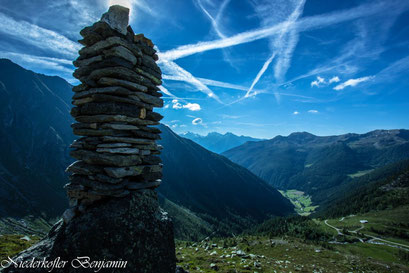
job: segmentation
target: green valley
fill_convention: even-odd
[[[311,215],[309,214],[313,213],[318,206],[317,205],[313,205],[311,200],[311,196],[308,195],[301,191],[295,190],[279,190],[279,191],[284,197],[288,198],[295,207],[297,213],[304,216]]]

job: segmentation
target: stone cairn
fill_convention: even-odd
[[[74,133],[82,137],[72,144],[71,156],[78,160],[68,167],[66,171],[71,172],[70,183],[65,186],[70,202],[70,208],[63,213],[63,220],[58,221],[41,241],[16,256],[14,261],[53,261],[57,259],[70,262],[65,266],[56,269],[52,272],[76,273],[80,272],[175,273],[176,262],[173,227],[172,222],[166,213],[159,206],[157,194],[154,188],[158,187],[161,181],[162,171],[159,155],[161,147],[154,142],[159,138],[160,131],[152,125],[157,125],[163,116],[152,111],[154,107],[162,107],[163,103],[157,86],[161,84],[161,71],[155,62],[158,58],[151,42],[142,35],[135,35],[128,25],[129,9],[119,6],[113,6],[95,24],[82,30],[83,39],[79,42],[86,46],[80,50],[80,57],[73,63],[77,68],[73,75],[82,82],[74,90],[72,115],[77,122],[72,125]],[[117,261],[126,261],[126,267],[91,269],[71,267],[70,263],[78,257],[89,257],[91,261],[106,261],[110,264],[118,265]],[[29,272],[34,273],[47,272],[45,268],[17,268],[11,266],[4,269],[4,273]]]
[[[66,169],[70,174],[70,183],[65,186],[71,206],[62,216],[66,224],[76,215],[83,212],[92,204],[106,198],[117,198],[127,196],[133,191],[156,188],[160,185],[162,176],[162,165],[159,155],[162,147],[154,142],[160,138],[160,130],[152,125],[158,125],[163,116],[153,111],[153,107],[162,107],[163,103],[158,87],[161,83],[161,71],[156,62],[158,58],[153,43],[142,34],[136,35],[128,24],[130,10],[121,6],[111,6],[108,12],[103,15],[101,20],[89,27],[84,28],[80,33],[83,39],[79,41],[84,46],[79,52],[79,57],[73,62],[77,68],[73,75],[82,83],[74,87],[72,115],[76,121],[72,126],[74,135],[82,136],[71,145],[72,150],[70,155],[77,160]]]

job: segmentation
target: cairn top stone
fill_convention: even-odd
[[[116,30],[120,33],[124,35],[128,34],[127,33],[127,29],[129,21],[129,8],[124,7],[119,5],[114,5],[109,8],[108,12],[104,13],[101,18],[101,21],[106,22],[111,28]]]

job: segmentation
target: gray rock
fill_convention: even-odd
[[[43,240],[18,255],[17,260],[30,260],[34,257],[37,261],[46,258],[49,262],[60,256],[62,260],[70,261],[80,256],[89,256],[92,261],[100,261],[104,259],[108,261],[127,261],[125,269],[104,269],[99,272],[115,272],[134,273],[136,268],[138,273],[174,273],[176,269],[176,262],[172,223],[166,214],[159,208],[156,193],[151,190],[142,190],[144,191],[131,193],[127,197],[102,201],[88,208],[85,213],[79,214],[66,224],[61,221],[57,223]],[[9,267],[3,272],[44,272],[44,269],[16,269]],[[64,268],[52,270],[58,273],[65,272],[70,273],[83,272],[73,268],[69,264]]]
[[[136,126],[135,125],[121,124],[110,123],[106,123],[101,125],[102,128],[107,128],[117,130],[137,130],[140,128]]]
[[[107,144],[98,144],[97,147],[100,148],[111,148],[126,147],[130,147],[133,145],[126,143],[109,143]]]
[[[98,83],[102,85],[113,86],[121,86],[125,88],[127,88],[131,90],[138,91],[147,92],[147,87],[141,85],[136,83],[125,80],[118,79],[114,78],[107,77],[103,77],[98,80]]]
[[[77,67],[81,67],[88,66],[94,63],[99,62],[103,60],[103,57],[100,55],[99,55],[87,59],[77,60],[73,62],[74,66]]]
[[[125,40],[119,37],[110,37],[102,41],[100,41],[96,43],[91,46],[82,48],[79,52],[81,56],[76,60],[80,60],[85,59],[103,54],[103,51],[110,48],[114,46],[123,46],[130,50],[135,56],[142,57],[142,53],[141,53],[140,49],[139,49]]]
[[[158,187],[161,183],[161,180],[156,180],[158,181],[150,182],[139,183],[137,182],[131,182],[126,185],[126,188],[132,190],[138,190],[145,189],[154,188]]]
[[[116,102],[110,102],[96,103],[92,102],[79,106],[78,109],[81,115],[122,115],[130,117],[134,117],[139,118],[142,114],[141,110],[137,107],[132,105]]]
[[[129,117],[125,115],[110,115],[100,114],[102,115],[82,116],[79,115],[74,118],[79,122],[89,123],[93,123],[120,122],[125,122],[130,124],[139,125],[158,125],[159,123],[160,122],[151,121],[133,117]]]
[[[125,96],[134,94],[135,93],[125,88],[117,86],[108,86],[110,87],[94,88],[93,88],[89,90],[77,92],[78,93],[74,94],[73,99],[79,99],[87,97],[93,94],[109,94]]]
[[[95,85],[95,82],[104,77],[117,78],[123,80],[127,80],[139,84],[146,86],[148,88],[154,88],[155,86],[150,80],[143,76],[138,74],[134,71],[128,68],[121,66],[116,66],[112,67],[108,67],[93,70],[88,76],[83,78],[79,77],[79,79],[83,82]],[[75,77],[75,72],[74,75]]]
[[[65,211],[62,216],[62,218],[65,224],[69,223],[72,219],[76,216],[75,209],[71,208],[66,210]]]
[[[161,163],[162,163],[161,158],[158,156],[151,155],[147,156],[144,156],[142,159],[142,163],[146,165],[157,165]]]
[[[120,183],[115,184],[113,183],[106,183],[92,179],[86,176],[78,175],[73,175],[69,177],[69,179],[72,184],[82,185],[87,188],[89,188],[93,190],[104,192],[109,191],[117,191],[123,189],[125,185],[124,185]]]
[[[147,119],[150,120],[155,121],[159,121],[164,118],[163,117],[161,114],[155,112],[149,111],[147,111],[146,116]],[[150,128],[148,129],[155,130],[159,130],[160,133],[160,130],[156,128]]]
[[[152,144],[150,145],[134,145],[133,147],[143,150],[158,151],[162,150],[164,146],[156,144]]]
[[[105,172],[110,176],[116,178],[122,178],[128,176],[136,176],[141,174],[143,170],[143,167],[141,166],[128,166],[130,167],[126,167],[118,168],[108,167],[104,168]]]
[[[154,181],[160,179],[164,178],[163,177],[163,176],[162,172],[157,172],[153,173],[149,173],[143,174],[141,175],[141,179],[144,181]]]
[[[141,158],[137,155],[127,155],[107,154],[84,150],[77,150],[75,151],[71,151],[70,154],[73,157],[79,160],[82,160],[89,164],[101,165],[112,166],[122,167],[129,166],[134,166],[139,164],[142,162]]]
[[[137,61],[137,59],[131,51],[125,47],[121,45],[119,46],[113,47],[107,50],[104,50],[103,53],[105,57],[117,57],[122,58],[128,61],[134,65],[136,65]]]
[[[112,130],[108,129],[96,129],[98,130],[92,129],[85,129],[73,128],[73,132],[75,135],[84,136],[108,136],[113,135],[116,133]]]
[[[144,139],[131,138],[121,137],[117,137],[107,136],[102,138],[104,142],[121,142],[133,144],[141,144],[152,145],[156,143],[152,140]]]
[[[88,89],[88,86],[82,83],[76,86],[73,86],[72,91],[74,92],[78,92],[83,91]]]
[[[150,79],[151,82],[156,85],[161,85],[162,83],[162,81],[158,78],[151,74],[137,67],[135,67],[134,70],[139,74],[149,79]]]
[[[129,61],[119,57],[111,56],[113,57],[105,57],[102,61],[98,62],[95,62],[87,66],[82,66],[78,68],[74,71],[73,76],[78,79],[85,80],[87,80],[87,77],[92,74],[92,72],[99,69],[103,69],[113,67],[123,67],[128,69],[132,69],[133,68],[133,64]],[[93,84],[95,84],[94,81]],[[88,81],[91,82],[93,81]]]
[[[150,155],[151,153],[151,151],[149,150],[140,150],[139,154],[142,156]]]
[[[114,36],[118,36],[118,32],[116,30],[112,29],[110,25],[109,26],[106,22],[100,21],[96,22],[92,26],[86,27],[80,31],[80,35],[86,40],[82,42],[87,42],[89,36],[94,36],[90,39],[97,41],[95,42],[99,42],[94,38],[101,37],[100,41],[101,40]],[[89,43],[87,46],[91,46]]]
[[[83,161],[76,161],[70,165],[66,170],[66,172],[67,172],[84,175],[92,175],[98,173],[103,173],[103,168],[99,166],[96,166],[88,164]]]
[[[158,172],[162,171],[162,165],[139,165],[137,166],[131,166],[119,168],[107,167],[104,168],[105,172],[110,176],[114,177],[115,178],[122,178],[128,176],[135,176],[139,175],[143,173]]]
[[[154,70],[158,73],[161,73],[161,71],[160,69],[153,58],[151,56],[143,55],[142,56],[142,64]]]
[[[139,149],[135,148],[130,148],[124,147],[122,148],[99,148],[95,151],[99,153],[104,153],[121,154],[139,154]]]
[[[163,107],[163,100],[154,96],[152,96],[148,94],[139,92],[140,93],[131,94],[131,96],[135,96],[139,98],[142,101],[151,104],[156,107]]]
[[[88,178],[92,179],[90,180],[95,180],[100,182],[112,184],[119,184],[123,182],[122,179],[114,178],[111,177],[104,174],[98,173],[97,174],[89,175]]]
[[[145,132],[141,130],[135,130],[130,132],[134,133],[133,134],[139,138],[145,138],[155,140],[160,139],[160,135],[158,134],[151,133],[149,132]]]
[[[103,39],[103,36],[95,32],[89,30],[83,39],[78,41],[79,43],[85,46],[90,46]]]
[[[114,5],[109,8],[108,12],[102,15],[101,20],[102,21],[107,23],[111,28],[116,30],[120,33],[124,35],[128,34],[127,33],[127,29],[129,21],[129,9],[125,7],[117,5]]]

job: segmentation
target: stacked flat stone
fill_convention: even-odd
[[[160,129],[151,126],[158,125],[162,118],[160,114],[154,112],[154,107],[162,107],[163,103],[158,87],[161,83],[161,71],[156,62],[158,58],[152,42],[141,34],[135,35],[129,24],[129,9],[119,6],[112,6],[95,25],[84,28],[80,33],[83,39],[79,41],[84,46],[79,52],[80,56],[74,62],[76,69],[73,75],[82,82],[74,88],[72,115],[76,121],[72,126],[74,134],[81,137],[72,144],[71,156],[78,160],[66,169],[70,174],[70,183],[65,186],[70,201],[71,209],[66,212],[64,219],[70,218],[79,211],[83,211],[91,204],[105,198],[119,198],[138,190],[159,187],[162,176],[162,167],[159,155],[162,147],[154,142],[160,138]]]

